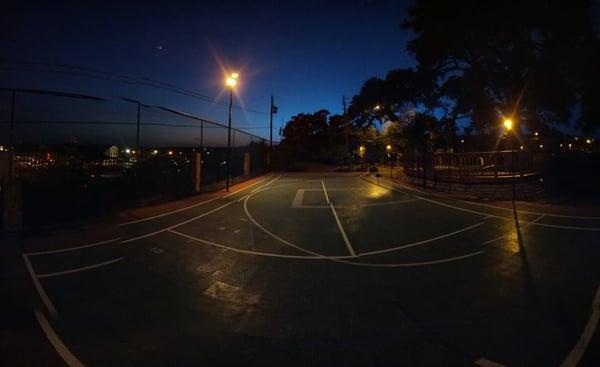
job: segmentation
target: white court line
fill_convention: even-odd
[[[209,211],[197,216],[187,220],[171,226],[155,231],[131,238],[121,241],[120,244],[123,244],[135,241],[141,239],[153,236],[155,235],[186,224],[196,220],[213,213],[226,207],[236,202],[236,200],[231,201],[227,203]]]
[[[213,198],[182,208],[171,211],[153,216],[121,223],[118,224],[118,226],[123,226],[142,222],[166,216],[180,212],[202,205],[216,200],[222,198],[226,198],[256,185],[268,179],[270,176],[264,178],[245,187],[223,196],[217,196]]]
[[[39,281],[37,276],[26,254],[22,254],[27,269],[37,292],[48,311],[54,318],[58,313],[56,309],[49,298],[43,287]]]
[[[484,221],[463,228],[458,230],[435,237],[428,239],[407,244],[395,247],[379,250],[361,253],[358,255],[359,257],[391,252],[424,244],[455,235],[472,229],[487,223]]]
[[[98,246],[114,242],[121,240],[121,237],[117,237],[119,238],[115,238],[108,240],[102,241],[86,245],[79,246],[60,249],[54,250],[43,251],[27,253],[25,255],[31,256],[49,254],[59,253],[64,252],[71,251]]]
[[[509,234],[507,235],[503,235],[492,239],[482,243],[482,246],[484,246],[497,241],[511,236],[513,234]],[[527,222],[521,229],[524,230],[530,226],[534,224],[539,220],[541,220],[544,216],[543,214],[532,221],[531,222]]]
[[[447,263],[461,260],[483,254],[483,251],[478,251],[459,256],[434,260],[431,261],[408,263],[382,264],[378,263],[361,263],[344,260],[340,258],[332,258],[298,246],[280,237],[267,229],[252,217],[247,207],[248,200],[256,193],[250,193],[244,201],[244,210],[250,221],[265,233],[286,245],[308,254],[314,255],[321,258],[328,259],[331,261],[355,266],[380,267],[413,267]]]
[[[323,180],[321,180],[321,182],[324,194],[326,201],[327,204],[330,204],[330,202],[325,185]]]
[[[282,176],[280,175],[278,176],[272,180],[250,191],[250,193],[253,193],[263,188],[268,186],[277,180]]]
[[[208,245],[224,249],[230,250],[234,252],[253,255],[270,257],[281,258],[298,259],[321,260],[337,259],[350,258],[350,256],[326,256],[304,255],[290,255],[271,253],[239,249],[234,247],[224,245],[214,242],[202,239],[192,236],[186,234],[178,231],[173,230],[169,230],[168,232]]]
[[[453,200],[467,204],[478,206],[488,207],[508,211],[513,211],[513,208],[508,208],[482,203],[473,202],[456,198],[446,197],[414,188],[412,188],[397,182],[393,182],[391,183],[401,187],[408,190],[442,198],[449,200]],[[536,212],[517,209],[516,211],[519,213],[537,215],[543,215],[547,217],[570,218],[577,219],[600,220],[600,216],[585,216],[565,215],[548,213],[540,212]],[[370,182],[369,179],[365,181]]]
[[[56,351],[67,365],[70,367],[84,367],[83,363],[81,363],[77,357],[69,350],[56,333],[48,321],[43,313],[36,309],[35,308],[34,313],[40,326],[46,335],[48,339]]]
[[[598,288],[592,303],[592,310],[591,315],[582,334],[574,347],[560,366],[563,367],[573,367],[577,365],[583,356],[594,334],[600,319],[600,286]]]
[[[44,278],[58,276],[75,273],[88,270],[94,269],[121,261],[125,258],[123,257],[118,258],[88,266],[77,268],[56,272],[41,274],[36,275],[39,278]]]
[[[435,260],[419,262],[407,263],[366,263],[344,260],[334,260],[342,263],[358,266],[377,267],[414,267],[432,265],[447,263],[468,258],[475,256],[480,255],[484,253],[483,251],[477,251],[463,255]]]
[[[511,220],[512,218],[505,217],[496,215],[463,208],[449,204],[440,202],[432,199],[427,198],[417,195],[414,196],[437,205],[444,206],[453,209],[480,215],[485,216],[507,220]],[[600,227],[581,227],[573,226],[555,225],[537,222],[532,225],[552,228],[573,230],[590,231],[600,231]],[[399,192],[404,193],[404,192],[397,189],[392,186],[389,189]],[[364,180],[370,183],[377,186],[375,183],[368,180]],[[529,221],[520,221],[524,224],[530,223]],[[550,216],[551,215],[543,214],[546,216]],[[397,184],[401,186],[403,185]]]
[[[482,367],[505,367],[505,365],[495,362],[489,360],[484,358],[480,358],[480,359],[474,362],[474,364],[479,366]]]
[[[322,185],[324,194],[326,199],[326,201],[330,206],[332,211],[338,227],[342,235],[344,241],[349,252],[351,256],[356,257],[356,254],[343,227],[340,221],[333,204],[330,202],[325,185],[323,180],[321,180]]]

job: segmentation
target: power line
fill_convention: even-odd
[[[13,66],[13,68],[0,67],[0,69],[9,70],[20,70],[38,72],[42,72],[69,75],[81,76],[129,84],[138,84],[147,86],[176,93],[201,100],[206,102],[223,106],[229,106],[226,102],[216,100],[210,97],[188,89],[182,88],[176,85],[143,77],[135,77],[111,72],[107,72],[91,68],[74,65],[22,61],[14,62],[4,60],[0,60],[0,63],[16,65],[40,66],[51,69],[37,69],[19,66]],[[270,112],[266,112],[234,105],[236,109],[252,113],[268,115]]]

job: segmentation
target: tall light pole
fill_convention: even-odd
[[[507,136],[509,140],[509,148],[511,152],[511,160],[512,182],[512,196],[513,202],[515,199],[515,178],[514,159],[514,155],[513,138],[510,134],[511,130],[512,130],[513,124],[512,120],[509,118],[505,118],[503,122],[503,124],[506,130]]]
[[[226,80],[226,84],[230,89],[229,99],[228,118],[228,135],[227,154],[226,158],[227,162],[226,171],[226,191],[229,192],[231,167],[231,130],[232,112],[233,90],[236,85],[239,74],[237,73],[232,73]]]

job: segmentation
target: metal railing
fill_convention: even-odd
[[[214,191],[224,187],[227,169],[226,155],[228,130],[227,126],[192,115],[164,107],[152,106],[130,99],[108,99],[85,95],[38,90],[14,89],[0,89],[0,155],[10,156],[8,169],[0,170],[0,177],[5,187],[7,180],[16,180],[22,189],[22,209],[25,224],[35,226],[107,214],[115,210],[145,203],[186,196],[202,191]],[[232,128],[231,177],[237,183],[267,170],[268,141],[255,135]]]
[[[505,182],[508,178],[512,179],[523,180],[533,177],[537,172],[533,154],[526,151],[519,150],[514,151],[471,152],[467,153],[433,153],[405,154],[404,161],[404,171],[407,176],[418,179],[422,179],[425,186],[429,180],[434,186],[437,182],[454,183],[479,183],[492,184]]]

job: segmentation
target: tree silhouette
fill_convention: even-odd
[[[589,0],[576,0],[568,2],[539,0],[524,1],[472,1],[416,0],[401,26],[416,33],[416,37],[408,43],[408,49],[418,61],[418,69],[422,75],[430,75],[437,85],[428,96],[448,107],[446,117],[450,125],[459,117],[470,117],[478,135],[496,131],[502,116],[511,116],[517,125],[523,124],[531,129],[544,125],[567,124],[573,117],[577,117],[578,126],[587,129],[596,128],[600,120],[600,106],[597,102],[600,89],[597,82],[599,75],[600,42],[594,33]],[[573,113],[579,108],[581,113]]]

